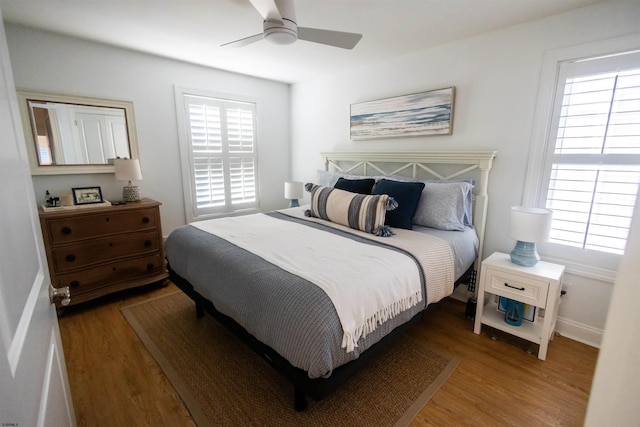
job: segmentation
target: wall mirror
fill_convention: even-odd
[[[139,158],[134,115],[133,102],[18,90],[18,97],[32,175],[49,175],[103,173],[114,173],[113,158]]]

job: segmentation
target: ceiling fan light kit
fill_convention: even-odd
[[[286,45],[294,43],[298,38],[297,26],[296,23],[284,18],[282,22],[275,22],[265,21],[263,25],[264,31],[264,39],[272,43],[279,45]]]
[[[223,44],[222,46],[239,47],[245,46],[263,39],[278,45],[290,45],[299,39],[345,49],[353,49],[362,37],[361,34],[302,27],[297,26],[296,18],[293,0],[249,0],[263,18],[263,33],[247,37],[231,42]]]

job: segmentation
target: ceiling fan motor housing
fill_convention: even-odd
[[[298,31],[297,24],[293,21],[284,17],[281,22],[275,21],[264,21],[263,25],[264,33],[264,38],[269,42],[280,45],[286,45],[294,43],[298,38]]]

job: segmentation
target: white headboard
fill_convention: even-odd
[[[476,270],[479,270],[479,263],[482,259],[488,200],[488,191],[489,173],[492,167],[492,162],[498,151],[425,151],[423,152],[324,152],[320,154],[324,157],[325,170],[329,171],[332,167],[336,170],[343,173],[365,175],[382,175],[386,176],[399,175],[415,178],[434,179],[474,178],[476,182],[474,190],[474,204],[473,223],[479,239],[478,257],[476,263]]]

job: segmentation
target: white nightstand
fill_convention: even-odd
[[[549,340],[553,338],[560,299],[561,285],[565,267],[561,265],[541,261],[532,267],[524,267],[512,263],[508,254],[496,252],[482,262],[474,330],[475,334],[480,334],[482,323],[532,342],[539,344],[538,358],[545,361]],[[531,322],[524,320],[520,326],[513,326],[505,322],[504,313],[498,310],[495,296],[501,296],[528,304],[536,306],[535,320]],[[540,315],[540,309],[544,309],[544,319]]]

